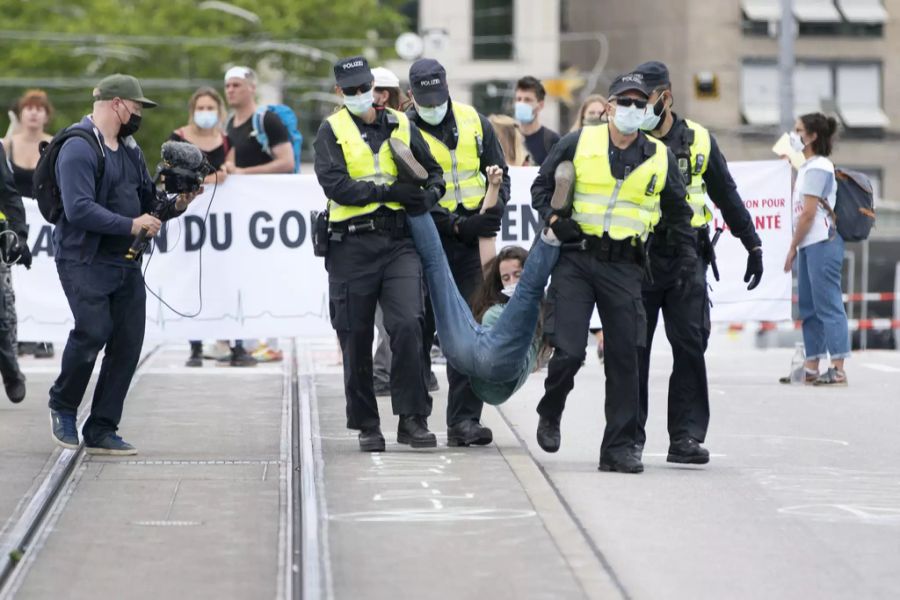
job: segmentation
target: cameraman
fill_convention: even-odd
[[[180,215],[197,193],[179,196],[177,201],[159,208],[155,187],[147,170],[141,150],[131,136],[140,128],[142,109],[157,106],[144,96],[137,78],[117,73],[103,79],[94,90],[93,113],[74,126],[90,132],[98,142],[97,146],[78,136],[63,143],[55,168],[64,211],[53,232],[57,270],[75,321],[63,353],[61,371],[50,391],[50,407],[53,437],[59,446],[72,449],[79,447],[75,418],[100,350],[106,348],[89,415],[83,429],[86,451],[91,454],[136,455],[136,449],[116,434],[126,395],[140,356],[145,326],[145,290],[139,262],[124,258],[135,236],[143,230],[151,237],[158,233],[162,221]],[[102,179],[97,180],[101,150],[104,163]],[[159,218],[148,213],[159,210]]]
[[[6,155],[0,146],[0,216],[0,227],[12,232],[16,235],[4,234],[0,239],[0,245],[4,249],[0,262],[0,372],[6,393],[11,402],[20,403],[26,395],[25,378],[20,369],[17,358],[17,320],[15,308],[15,296],[12,284],[10,267],[12,263],[20,264],[30,269],[32,260],[27,240],[28,228],[26,222],[24,206],[21,197],[16,189],[12,172],[8,167]]]

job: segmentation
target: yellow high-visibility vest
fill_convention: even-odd
[[[697,228],[703,227],[712,220],[713,216],[707,204],[706,185],[703,178],[707,170],[711,148],[711,140],[709,130],[695,122],[685,119],[686,126],[694,132],[693,141],[690,147],[690,182],[687,186],[687,201],[693,212],[691,223],[692,227]]]
[[[667,149],[663,143],[651,137],[647,137],[656,147],[656,152],[621,180],[615,178],[611,172],[609,157],[609,130],[607,124],[584,127],[581,132],[573,161],[576,176],[573,209],[573,217],[579,224],[584,233],[599,237],[606,233],[615,241],[636,237],[644,241],[660,219],[660,192],[665,186],[668,169]]]
[[[382,144],[377,153],[373,153],[367,142],[363,139],[359,130],[348,111],[343,108],[326,119],[330,125],[344,156],[349,176],[356,181],[370,181],[377,184],[391,184],[397,179],[397,168],[387,141]],[[330,222],[339,222],[372,213],[384,206],[394,210],[403,210],[399,203],[382,203],[374,202],[363,206],[343,205],[333,199],[329,199],[328,206]],[[410,145],[410,124],[405,114],[391,109],[386,109],[398,119],[399,125],[391,132],[391,137],[397,138]]]
[[[471,211],[477,210],[485,194],[486,180],[480,169],[480,161],[479,148],[484,137],[481,121],[477,112],[473,107],[453,102],[452,109],[457,127],[458,135],[457,148],[452,150],[434,136],[422,129],[422,134],[429,146],[433,155],[443,170],[446,187],[446,193],[438,203],[452,213],[460,205]]]

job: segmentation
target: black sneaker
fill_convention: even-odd
[[[358,438],[360,450],[364,452],[381,452],[385,451],[385,440],[379,426],[376,427],[363,429],[360,432]]]
[[[228,364],[233,367],[255,367],[259,362],[249,354],[243,346],[237,346],[232,349],[232,353]]]
[[[575,170],[572,161],[562,161],[557,166],[554,174],[555,180],[555,188],[550,201],[550,205],[554,212],[562,216],[569,216],[573,202],[574,194]]]
[[[698,441],[692,438],[684,438],[670,443],[666,462],[684,464],[705,464],[709,462],[709,454],[708,450],[702,447]]]
[[[109,433],[103,439],[98,442],[90,444],[86,443],[85,448],[86,453],[93,455],[102,455],[123,456],[136,455],[137,451],[132,445],[126,442],[119,436],[113,433]]]
[[[427,392],[434,392],[439,391],[440,387],[439,383],[434,371],[430,371],[427,384]]]
[[[57,445],[67,449],[76,450],[79,446],[79,442],[77,430],[76,415],[64,413],[51,409],[50,412],[51,428],[51,432],[53,440]]]
[[[554,453],[558,451],[561,443],[560,420],[541,416],[538,425],[536,435],[538,444],[545,452]]]
[[[419,184],[424,184],[428,178],[428,174],[426,170],[413,155],[411,150],[407,144],[397,138],[391,137],[388,142],[398,173],[397,181]]]
[[[20,374],[18,378],[12,381],[4,383],[6,394],[11,402],[15,404],[22,402],[26,395],[25,376]]]
[[[52,343],[46,342],[38,342],[35,347],[34,352],[34,357],[39,359],[42,358],[54,358],[54,348]]]
[[[610,472],[633,473],[635,474],[643,472],[644,468],[640,459],[632,453],[627,451],[605,456],[601,455],[599,466],[599,471]]]
[[[399,420],[397,438],[397,442],[401,444],[407,444],[414,448],[429,448],[437,446],[436,436],[427,429],[427,422],[425,416],[417,415],[401,415]]]
[[[471,445],[485,445],[489,444],[493,441],[493,437],[491,429],[482,425],[476,419],[468,419],[447,428],[447,445],[453,447],[467,447]]]

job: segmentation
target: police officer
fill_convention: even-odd
[[[761,242],[750,215],[741,199],[715,138],[700,124],[676,115],[672,109],[674,101],[668,69],[663,63],[653,61],[641,64],[635,69],[651,92],[647,109],[647,119],[642,128],[664,143],[674,154],[688,194],[687,200],[692,210],[692,225],[699,256],[690,290],[679,289],[673,265],[678,262],[677,249],[656,241],[667,234],[664,227],[657,228],[650,249],[652,281],[645,282],[643,296],[647,319],[647,340],[641,356],[641,427],[637,448],[643,449],[648,406],[648,381],[651,344],[661,309],[665,320],[665,330],[673,352],[673,371],[669,380],[668,402],[669,462],[703,464],[709,462],[709,452],[699,444],[704,442],[710,418],[706,368],[704,356],[710,332],[710,307],[706,277],[707,267],[714,258],[708,227],[712,214],[706,203],[708,197],[720,210],[724,220],[733,235],[741,240],[748,253],[745,280],[750,291],[757,286],[763,273]]]
[[[91,377],[98,354],[105,348],[105,354],[95,388],[91,410],[83,428],[85,448],[89,454],[132,455],[138,451],[116,434],[125,398],[140,355],[144,335],[146,294],[139,261],[125,259],[134,237],[144,229],[151,238],[158,233],[162,221],[182,213],[196,194],[181,195],[176,202],[159,207],[154,185],[147,170],[141,150],[132,137],[141,124],[142,110],[157,106],[144,96],[137,78],[117,73],[101,80],[94,92],[93,112],[72,127],[83,129],[91,140],[76,137],[66,140],[60,149],[55,168],[64,211],[53,232],[56,265],[62,287],[74,317],[74,327],[70,333],[63,354],[60,374],[51,388],[49,402],[53,438],[59,446],[72,449],[79,447],[75,416]]]
[[[697,261],[690,222],[691,212],[685,200],[686,192],[674,156],[664,145],[640,132],[647,100],[651,91],[635,73],[617,77],[610,86],[609,123],[587,127],[564,136],[550,153],[532,187],[532,204],[547,221],[555,216],[572,217],[556,220],[550,226],[565,245],[551,278],[544,328],[555,351],[548,368],[544,395],[537,408],[540,418],[536,438],[543,450],[554,453],[560,445],[560,419],[568,393],[585,358],[586,337],[594,304],[604,325],[606,389],[605,400],[606,426],[601,446],[599,470],[639,473],[644,467],[634,451],[639,428],[639,353],[646,340],[646,321],[640,292],[645,271],[644,243],[653,227],[665,227],[667,244],[679,249],[678,275],[682,280],[691,276]],[[571,160],[574,165],[574,199],[568,210],[555,210],[550,204],[560,163]]]
[[[0,371],[7,396],[13,404],[21,402],[26,395],[25,378],[19,367],[17,356],[17,319],[15,307],[15,296],[11,279],[10,264],[20,264],[30,269],[32,258],[27,242],[28,227],[26,221],[24,205],[15,185],[14,178],[2,146],[0,146],[0,231],[5,231],[0,236],[0,313]]]
[[[407,114],[420,129],[434,156],[443,170],[446,192],[432,211],[456,285],[464,298],[470,298],[484,278],[479,250],[479,237],[494,237],[500,227],[502,211],[509,196],[509,179],[502,149],[489,121],[471,106],[451,100],[445,70],[437,60],[421,59],[412,64],[409,75],[413,104]],[[447,412],[448,446],[486,445],[492,441],[492,431],[479,423],[484,403],[474,394],[467,378],[448,363],[447,372],[449,387]],[[503,168],[503,179],[497,205],[484,213],[479,212],[486,189],[486,168],[492,164]],[[433,338],[435,330],[434,317],[429,303],[426,324],[426,347]]]
[[[422,266],[408,230],[402,203],[416,197],[431,206],[445,193],[442,173],[417,127],[402,112],[373,106],[373,76],[365,57],[350,57],[334,64],[337,91],[345,105],[322,123],[315,141],[315,173],[329,201],[330,235],[326,265],[329,275],[330,316],[342,348],[348,429],[358,430],[361,451],[383,451],[385,447],[373,385],[372,347],[376,302],[381,304],[392,350],[391,395],[394,413],[400,416],[397,441],[415,447],[435,447],[437,438],[426,428],[430,408],[426,388],[423,343],[424,309]],[[397,179],[398,172],[387,139],[396,138],[406,143],[429,174],[424,188]]]

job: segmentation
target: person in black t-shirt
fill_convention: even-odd
[[[525,144],[532,161],[535,165],[541,165],[554,145],[559,141],[560,137],[558,133],[543,126],[540,117],[544,104],[546,93],[544,87],[538,79],[530,76],[526,76],[517,81],[515,92],[515,117],[521,126],[521,130],[525,137]]]
[[[225,88],[228,105],[234,112],[226,127],[226,133],[232,145],[226,159],[226,171],[231,174],[261,174],[294,173],[294,164],[293,148],[288,130],[275,113],[268,112],[264,115],[262,126],[268,138],[272,156],[265,152],[253,135],[252,118],[258,107],[255,99],[256,85],[256,76],[253,70],[247,67],[233,67],[225,74]]]

